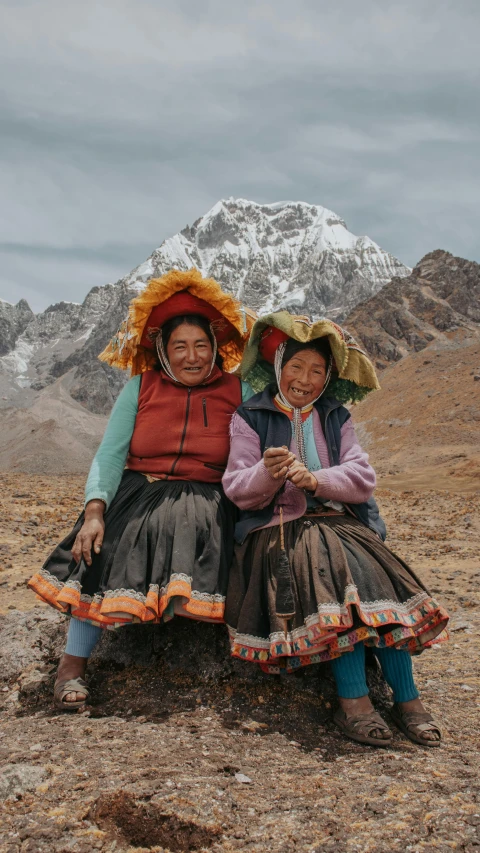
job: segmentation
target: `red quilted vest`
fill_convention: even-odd
[[[227,463],[229,451],[229,424],[232,415],[241,402],[241,383],[238,377],[223,372],[217,366],[204,384],[188,388],[173,382],[163,371],[150,370],[142,374],[135,425],[130,445],[127,467],[147,474],[158,475],[163,479],[190,480],[211,483],[220,482]]]

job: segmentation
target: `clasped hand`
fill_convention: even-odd
[[[280,479],[285,478],[291,481],[297,488],[309,491],[315,491],[318,485],[315,477],[295,456],[286,446],[276,448],[272,447],[265,450],[263,458],[265,466],[274,479]]]

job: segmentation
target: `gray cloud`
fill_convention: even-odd
[[[219,197],[240,196],[263,202],[291,198],[325,205],[340,214],[354,233],[367,234],[406,263],[414,264],[424,253],[438,247],[478,260],[479,193],[478,180],[478,5],[476,0],[438,1],[434,6],[421,0],[321,3],[316,0],[244,0],[239,4],[185,0],[117,0],[109,2],[61,0],[0,2],[4,24],[0,39],[0,78],[8,83],[0,96],[2,208],[0,297],[13,301],[25,295],[37,311],[58,298],[81,300],[92,286],[116,280],[145,258],[162,240],[202,215]]]

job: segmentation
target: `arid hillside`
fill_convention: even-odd
[[[480,486],[480,265],[441,251],[435,251],[424,257],[406,278],[394,279],[377,294],[354,309],[345,322],[346,327],[360,340],[379,370],[381,391],[372,394],[352,411],[361,441],[370,454],[382,486],[401,490],[406,488],[451,489],[456,492],[475,492]]]
[[[87,410],[71,396],[70,392],[75,373],[75,368],[36,395],[29,408],[0,408],[0,471],[8,471],[41,474],[85,474],[88,470],[105,428],[107,418]]]
[[[380,375],[381,391],[373,393],[353,409],[353,415],[360,440],[371,456],[382,486],[398,489],[413,488],[451,489],[457,492],[473,492],[480,489],[480,334],[462,329],[451,333],[440,341],[431,344],[420,352],[414,352],[386,369]]]

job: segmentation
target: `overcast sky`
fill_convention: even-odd
[[[233,196],[264,202],[291,199],[324,205],[342,216],[353,233],[366,235],[411,266],[427,252],[440,247],[473,260],[480,260],[479,79],[479,1],[469,0],[202,0],[0,0],[0,108],[1,258],[0,297],[14,303],[24,296],[35,311],[61,299],[81,301],[92,286],[115,281],[146,258],[162,241],[206,212],[218,199]]]

